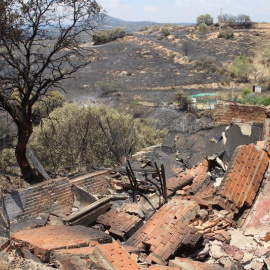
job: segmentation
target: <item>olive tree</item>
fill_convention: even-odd
[[[213,17],[209,14],[204,14],[206,15],[202,15],[198,16],[196,21],[198,25],[202,24],[203,23],[207,25],[208,25],[208,26],[213,24]]]
[[[92,0],[1,0],[0,7],[0,107],[9,113],[13,119],[17,127],[17,143],[15,153],[16,157],[24,178],[28,183],[34,183],[39,181],[26,157],[26,150],[29,139],[33,131],[33,125],[38,115],[34,105],[44,98],[55,87],[61,88],[61,81],[64,79],[72,78],[75,72],[89,63],[90,63],[90,51],[85,48],[82,44],[83,39],[99,26],[102,16],[102,9],[96,1]]]

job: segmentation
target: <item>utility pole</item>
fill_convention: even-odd
[[[222,18],[222,8],[220,10],[220,14],[219,25],[219,29],[221,32]]]

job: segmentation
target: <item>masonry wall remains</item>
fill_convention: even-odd
[[[214,114],[213,116],[217,124],[229,124],[235,122],[256,123],[265,123],[266,116],[266,112],[264,107],[249,105],[240,104],[229,102],[227,103],[217,103],[215,106]]]

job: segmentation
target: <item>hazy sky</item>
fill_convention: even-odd
[[[213,16],[215,20],[220,13],[221,7],[224,13],[228,13],[233,15],[244,14],[250,15],[251,19],[254,21],[270,21],[270,0],[97,0],[110,15],[124,20],[139,21],[146,20],[164,23],[167,22],[177,23],[182,22],[187,22],[191,23],[195,22],[198,15],[209,13]]]

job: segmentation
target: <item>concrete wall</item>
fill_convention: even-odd
[[[82,188],[91,194],[100,195],[104,195],[108,194],[108,188],[110,187],[110,183],[109,182],[106,178],[106,176],[110,176],[108,171],[100,171],[102,172],[95,173],[91,173],[78,177],[74,178],[70,180],[70,183],[78,186]]]
[[[265,109],[265,108],[257,106],[239,104],[235,103],[219,103],[215,105],[214,116],[215,121],[216,120],[217,124],[229,124],[236,121],[238,122],[257,123],[264,123],[266,118]]]

